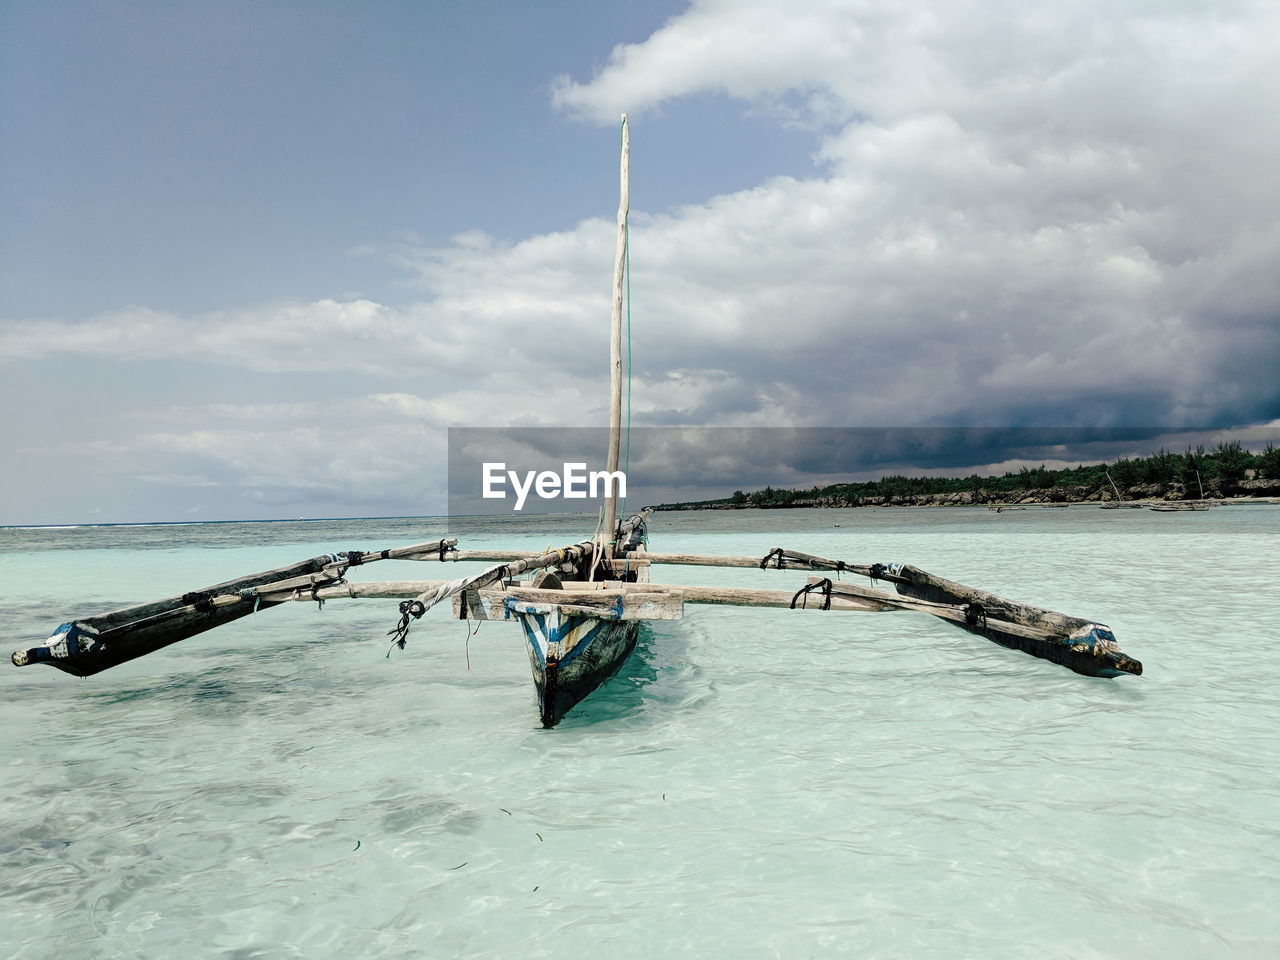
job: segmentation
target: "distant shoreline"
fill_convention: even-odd
[[[1246,490],[1225,494],[1221,490],[1207,491],[1205,497],[1189,496],[1180,488],[1137,496],[1117,498],[1108,491],[1021,490],[993,493],[983,491],[867,497],[796,497],[783,502],[734,502],[728,498],[657,505],[654,512],[672,512],[702,510],[784,509],[844,509],[878,507],[985,507],[989,508],[1086,506],[1120,508],[1150,507],[1162,504],[1203,503],[1219,505],[1259,503],[1264,504],[1280,503],[1280,481],[1259,482],[1257,490]]]
[[[1248,451],[1238,442],[1220,443],[1210,452],[1201,447],[1178,454],[1162,450],[1151,456],[1051,470],[1042,465],[1000,475],[935,477],[891,475],[872,481],[851,481],[804,489],[767,487],[747,493],[737,489],[731,497],[661,504],[656,511],[741,509],[840,508],[875,506],[1061,506],[1090,503],[1134,506],[1194,502],[1266,502],[1280,495],[1280,449],[1269,442],[1261,452]]]
[[[1161,499],[1141,500],[1005,503],[1001,502],[973,503],[845,503],[835,504],[797,503],[782,505],[730,505],[712,502],[705,504],[658,505],[652,508],[656,512],[675,512],[709,510],[787,510],[810,509],[864,509],[905,507],[914,509],[973,508],[981,507],[991,510],[1006,509],[1087,507],[1104,508],[1148,508],[1163,504],[1192,503],[1219,505],[1280,504],[1280,498],[1242,496],[1200,500],[1165,500]]]

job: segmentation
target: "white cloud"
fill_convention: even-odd
[[[825,132],[819,155],[827,173],[807,180],[781,179],[659,219],[636,237],[660,252],[640,288],[655,290],[687,350],[704,357],[721,344],[720,367],[818,389],[820,405],[791,407],[794,417],[811,422],[842,407],[839,376],[865,422],[926,421],[950,416],[998,422],[1018,413],[1103,420],[1125,416],[1203,422],[1275,411],[1277,392],[1256,380],[1223,390],[1223,382],[1280,362],[1280,286],[1273,268],[1280,246],[1272,172],[1280,158],[1280,129],[1272,106],[1280,89],[1280,64],[1272,54],[1280,13],[1273,5],[1025,4],[830,2],[798,6],[765,0],[704,0],[641,43],[618,47],[594,79],[557,84],[556,103],[587,118],[610,123],[620,110],[642,112],[692,94],[721,93],[759,105],[788,104],[798,118]]]
[[[219,483],[204,477],[170,473],[145,474],[135,474],[131,479],[168,487],[218,487]]]
[[[156,485],[172,487],[219,486],[233,490],[248,504],[271,505],[307,501],[345,507],[380,505],[400,512],[408,506],[425,513],[443,504],[445,447],[440,405],[424,398],[406,394],[380,394],[328,402],[265,404],[218,404],[153,411],[145,417],[163,428],[99,445],[99,462],[142,465],[133,477]]]
[[[32,359],[64,353],[118,360],[198,360],[268,372],[288,370],[383,372],[394,367],[398,348],[407,343],[416,346],[421,335],[412,327],[416,316],[364,300],[342,302],[327,299],[306,303],[274,303],[186,317],[141,307],[113,311],[72,323],[49,320],[14,321],[0,327],[0,349],[11,359]],[[432,356],[413,352],[413,361],[430,363]],[[440,352],[447,358],[447,342]]]

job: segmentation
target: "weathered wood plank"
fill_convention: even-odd
[[[488,549],[458,549],[449,551],[444,559],[448,561],[467,561],[500,562],[515,560],[526,560],[535,558],[541,554],[537,551]],[[437,557],[425,556],[424,560],[438,559]]]
[[[729,605],[790,608],[795,597],[794,591],[660,584],[619,584],[607,582],[597,590],[537,590],[526,587],[488,588],[465,591],[468,596],[478,593],[500,597],[518,597],[544,601],[560,598],[567,602],[579,602],[580,598],[609,592],[627,597],[658,594],[679,596],[686,603],[709,605]],[[314,600],[346,598],[410,599],[444,586],[447,581],[386,581],[382,582],[347,583],[316,589]],[[892,594],[869,591],[869,596],[835,596],[830,609],[861,612],[889,611],[903,606]],[[822,599],[811,597],[805,605],[802,599],[795,604],[797,609],[821,609]],[[312,601],[312,593],[308,590],[293,598],[300,601]]]
[[[643,557],[653,563],[659,564],[705,566],[742,567],[747,568],[760,566],[760,558],[729,556],[723,557],[685,554],[644,552]],[[633,552],[619,555],[623,558],[632,557],[639,558],[641,554]]]
[[[912,610],[925,613],[960,624],[966,623],[966,615],[963,609],[957,606],[923,600],[905,596],[897,596],[857,585],[843,582],[831,582],[832,597],[840,596],[872,599],[888,607],[904,610]],[[1022,625],[991,617],[992,622],[998,624],[1000,629],[1018,636],[1034,639],[1045,639],[1055,636],[1050,631]],[[815,585],[825,583],[824,578],[810,577],[809,583]]]
[[[453,597],[454,617],[487,620],[514,620],[513,612],[547,612],[558,607],[562,612],[592,616],[610,620],[678,620],[683,618],[683,599],[680,593],[673,591],[632,590],[580,591],[510,587],[504,590],[468,590]]]
[[[692,586],[680,586],[686,603],[721,605],[791,608],[794,600],[796,609],[821,609],[822,601],[803,604],[803,597],[797,602],[794,591]],[[894,609],[864,598],[844,597],[833,597],[830,609],[854,612],[875,612]]]
[[[652,563],[659,564],[745,568],[817,570],[845,571],[869,577],[873,575],[874,566],[830,560],[790,550],[784,551],[782,555],[778,555],[778,547],[765,556],[769,558],[762,568],[765,557],[719,556],[667,553],[646,553],[645,555]],[[878,578],[890,581],[897,579],[886,572],[881,572]]]
[[[416,597],[423,593],[446,585],[448,581],[399,580],[395,581],[347,582],[319,588],[314,592],[314,598],[310,591],[290,597],[289,599],[304,602],[316,600],[347,599],[407,599]]]

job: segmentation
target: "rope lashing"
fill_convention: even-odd
[[[819,591],[823,593],[824,599],[822,610],[831,610],[832,582],[829,578],[825,578],[815,583],[808,584],[796,592],[791,601],[790,608],[795,610],[797,602],[801,602],[801,608],[807,609],[807,595],[812,592]]]
[[[400,620],[397,626],[386,634],[394,638],[392,644],[404,650],[411,621],[421,618],[425,613],[427,608],[423,603],[417,600],[404,601],[399,604]],[[388,649],[388,657],[390,654],[390,649]]]
[[[987,625],[987,615],[985,609],[981,603],[973,602],[965,605],[963,609],[965,617],[966,624],[970,626],[976,626],[981,625],[984,629]]]
[[[775,561],[775,569],[784,569],[785,551],[782,547],[776,547],[767,554],[760,562],[760,569],[767,569],[768,565],[771,561]]]
[[[884,579],[884,576],[887,571],[885,565],[880,563],[876,563],[871,566],[869,573],[870,579],[874,582]]]
[[[312,583],[311,592],[311,598],[317,605],[317,610],[322,610],[324,605],[325,600],[317,595],[323,584],[319,582]]]
[[[345,556],[345,561],[348,566],[356,566],[364,563],[364,552],[357,549],[352,549],[338,556]]]
[[[184,604],[194,606],[197,612],[205,613],[211,615],[214,613],[213,597],[210,593],[197,591],[193,592],[185,593],[182,598]]]
[[[467,635],[464,644],[464,648],[466,663],[466,670],[471,671],[469,655],[469,643],[471,638],[478,634],[479,629],[483,622],[482,620],[477,620],[473,630],[469,616],[466,616],[466,623]]]
[[[833,570],[838,573],[855,570],[854,567],[840,560],[831,560],[792,552],[780,547],[775,547],[760,561],[759,565],[762,570],[768,569],[771,563],[774,569],[783,569],[789,567],[802,567],[814,570]]]

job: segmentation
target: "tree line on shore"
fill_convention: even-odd
[[[998,476],[930,477],[885,476],[876,481],[843,483],[804,489],[766,488],[752,492],[736,491],[730,498],[662,504],[657,509],[714,509],[876,505],[894,503],[954,503],[1076,502],[1094,500],[1161,498],[1174,499],[1222,498],[1255,494],[1265,496],[1280,491],[1280,449],[1269,442],[1261,452],[1253,452],[1234,440],[1207,450],[1202,445],[1178,454],[1163,449],[1150,456],[1055,470],[1030,466]]]

